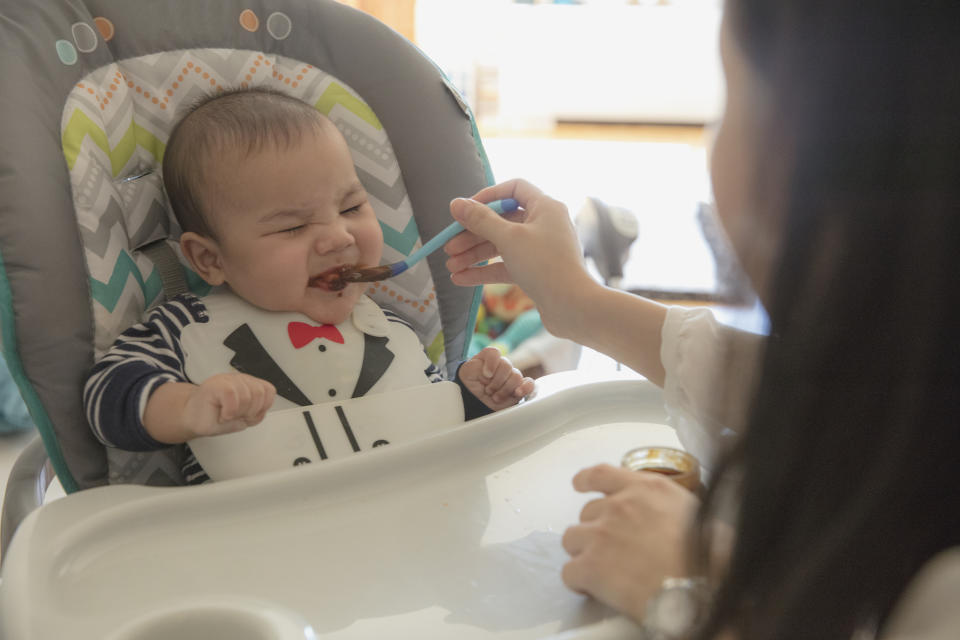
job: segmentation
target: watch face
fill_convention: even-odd
[[[659,598],[656,614],[659,629],[669,637],[680,637],[690,629],[697,615],[697,605],[690,590],[682,587],[675,587],[664,591]]]
[[[660,589],[648,602],[642,626],[648,637],[654,640],[679,640],[687,637],[699,617],[701,604],[704,600],[706,586],[701,579],[676,579],[668,578]]]

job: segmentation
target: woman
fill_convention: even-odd
[[[585,470],[573,480],[577,489],[607,494],[589,503],[563,541],[572,558],[564,570],[565,582],[639,619],[665,576],[705,575],[712,589],[696,637],[765,638],[955,638],[960,624],[960,498],[956,473],[960,466],[960,261],[960,89],[944,70],[960,65],[960,6],[953,2],[727,0],[721,39],[729,95],[710,163],[717,210],[743,265],[768,309],[772,328],[754,379],[737,366],[717,364],[712,390],[694,398],[695,409],[742,434],[721,459],[702,506],[660,478],[604,467]],[[537,302],[547,328],[616,357],[667,388],[700,388],[670,358],[677,346],[675,311],[598,286],[585,275],[565,209],[519,180],[487,189],[474,196],[481,202],[514,195],[525,209],[506,222],[473,201],[455,200],[450,209],[469,231],[448,244],[449,267],[457,284],[515,281]],[[742,357],[742,337],[736,335],[712,347],[724,359]],[[481,268],[469,265],[499,255],[505,260]],[[724,540],[723,520],[731,522],[732,541]],[[685,543],[692,530],[696,548],[689,554]]]

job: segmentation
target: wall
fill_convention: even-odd
[[[416,0],[339,0],[344,3],[373,15],[412,41],[415,41],[415,8]]]
[[[693,0],[666,5],[632,5],[608,2],[582,5],[530,5],[501,0],[419,0],[416,7],[418,45],[444,69],[465,93],[480,117],[494,117],[500,126],[524,128],[550,125],[557,120],[704,124],[716,120],[721,109],[724,89],[717,42],[722,5],[716,0]],[[497,103],[495,111],[488,106],[494,97]]]

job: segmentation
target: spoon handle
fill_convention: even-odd
[[[442,246],[454,236],[465,229],[459,222],[454,222],[440,232],[418,250],[403,261],[408,268],[412,266]],[[517,210],[520,205],[513,197],[491,202],[486,205],[501,215]]]

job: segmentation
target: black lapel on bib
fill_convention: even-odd
[[[299,406],[308,406],[313,404],[291,380],[269,354],[246,323],[236,329],[223,341],[224,345],[236,353],[229,364],[240,372],[266,380],[274,385],[279,395]]]
[[[364,334],[364,354],[360,374],[351,397],[359,397],[365,395],[385,373],[394,358],[394,354],[386,347],[388,337],[380,337]]]

